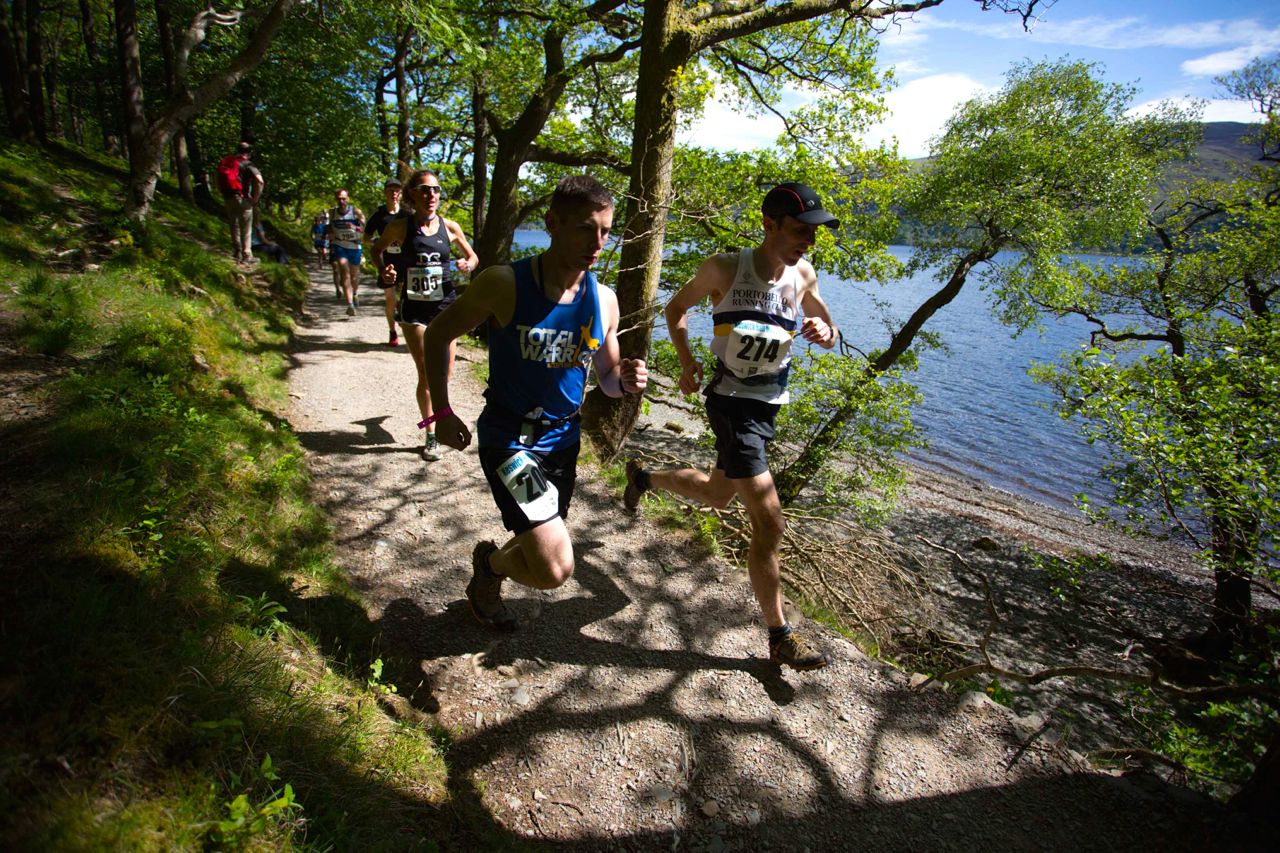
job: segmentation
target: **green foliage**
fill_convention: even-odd
[[[1148,217],[1152,249],[1128,264],[1075,263],[1052,277],[1007,277],[1005,285],[1013,315],[1034,319],[1039,311],[1083,316],[1094,329],[1089,344],[1032,374],[1057,392],[1061,416],[1077,419],[1087,440],[1106,446],[1110,458],[1102,473],[1113,490],[1108,504],[1086,503],[1095,515],[1138,529],[1169,531],[1198,545],[1217,570],[1246,577],[1256,571],[1275,577],[1274,540],[1280,521],[1280,449],[1273,414],[1280,405],[1280,325],[1275,318],[1275,282],[1280,272],[1280,211],[1277,172],[1272,164],[1251,171],[1228,183],[1205,182],[1186,189]],[[1233,92],[1258,98],[1280,84],[1280,60],[1271,60],[1228,79]],[[1257,138],[1264,139],[1275,119],[1269,112]],[[1241,617],[1248,606],[1246,585],[1243,599],[1233,602]]]
[[[771,445],[770,468],[784,477],[788,468],[802,457],[819,472],[809,483],[822,502],[851,512],[868,524],[883,520],[906,480],[898,457],[923,443],[910,416],[921,395],[900,370],[885,373],[878,382],[866,382],[866,359],[810,349],[795,359],[788,387],[792,401],[778,412],[778,434],[787,440]],[[834,411],[851,406],[859,415],[843,423],[835,436],[830,428]]]
[[[1251,698],[1201,703],[1176,703],[1145,689],[1133,691],[1128,700],[1133,718],[1147,730],[1151,748],[1183,765],[1189,773],[1188,785],[1222,799],[1229,797],[1247,780],[1280,726],[1280,711],[1273,703]],[[1222,664],[1218,678],[1237,684],[1270,687],[1276,682],[1280,636],[1274,627],[1250,649],[1238,650]]]
[[[1272,320],[1258,320],[1234,331],[1230,344],[1215,353],[1205,351],[1195,358],[1179,357],[1166,350],[1132,358],[1088,348],[1064,358],[1058,365],[1038,368],[1033,375],[1053,386],[1060,396],[1063,417],[1078,417],[1087,440],[1104,443],[1111,460],[1102,473],[1114,488],[1111,506],[1097,510],[1098,516],[1117,516],[1133,528],[1203,529],[1208,521],[1192,522],[1196,513],[1235,525],[1275,529],[1280,520],[1280,504],[1276,500],[1280,461],[1272,415],[1280,405],[1280,367],[1274,354],[1280,351],[1280,327]],[[1214,321],[1213,346],[1221,346],[1227,330]],[[1255,554],[1264,542],[1254,539]]]
[[[49,272],[18,301],[25,324],[39,323],[50,300],[79,293],[82,326],[69,341],[76,368],[50,387],[50,416],[4,424],[6,482],[21,488],[22,519],[2,561],[13,659],[13,700],[0,746],[6,841],[23,848],[131,849],[159,844],[176,848],[353,847],[373,839],[400,849],[422,838],[430,804],[443,796],[446,770],[429,734],[399,726],[384,715],[363,673],[375,655],[374,630],[332,563],[326,520],[310,500],[302,449],[283,421],[289,301],[306,283],[302,274],[285,268],[270,291],[234,271],[200,241],[223,238],[224,224],[162,196],[147,228],[125,227],[87,218],[73,233],[37,232],[32,238],[65,241],[78,257],[92,249],[102,268],[71,275]],[[27,187],[31,197],[103,198],[121,195],[117,176],[58,154],[0,152],[0,182]],[[76,770],[73,775],[47,773],[55,754]],[[17,256],[15,281],[40,277]],[[388,658],[383,665],[399,679],[403,664]],[[47,242],[31,246],[32,257],[53,252]]]
[[[1006,707],[1012,707],[1016,698],[1016,693],[1003,686],[999,679],[993,678],[983,689],[986,694],[995,702]]]
[[[288,824],[295,813],[302,810],[302,805],[296,801],[292,787],[287,781],[281,788],[273,788],[257,802],[251,801],[249,792],[241,793],[225,804],[227,816],[215,824],[210,834],[210,843],[239,849],[251,841],[258,839],[270,828],[275,829],[271,834],[276,843],[290,840],[294,828]],[[255,771],[245,774],[246,778],[234,777],[233,786],[238,787],[266,783],[273,785],[280,779],[272,764],[271,756],[267,753]]]
[[[1031,551],[1030,556],[1033,566],[1047,575],[1050,580],[1050,589],[1054,596],[1064,602],[1078,600],[1091,575],[1100,572],[1114,572],[1110,558],[1104,554],[1097,555],[1077,554],[1067,558]]]
[[[49,355],[61,355],[71,348],[77,334],[84,328],[86,299],[80,282],[73,278],[55,278],[42,271],[34,274],[19,285],[18,305],[23,310],[23,320],[20,331],[24,344],[34,351]]]
[[[287,613],[287,608],[279,603],[268,598],[268,593],[264,592],[255,597],[241,595],[236,597],[241,606],[243,623],[256,635],[262,637],[275,636],[286,628],[286,624],[280,617]]]

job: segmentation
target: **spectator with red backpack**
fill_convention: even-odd
[[[221,160],[216,171],[216,183],[223,197],[225,210],[231,226],[233,250],[233,256],[238,263],[251,264],[255,262],[252,252],[252,230],[254,209],[262,193],[264,181],[260,171],[250,162],[251,144],[241,140],[236,153],[228,155]]]

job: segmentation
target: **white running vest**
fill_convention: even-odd
[[[720,369],[708,387],[708,392],[733,397],[743,397],[780,405],[788,402],[789,397],[786,387],[791,359],[792,341],[799,327],[800,313],[797,297],[799,275],[797,266],[787,266],[777,281],[763,282],[754,270],[751,249],[742,249],[732,285],[712,309],[714,334],[710,347],[719,360]]]

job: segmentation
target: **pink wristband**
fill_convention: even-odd
[[[451,406],[446,408],[421,421],[417,425],[417,429],[424,429],[425,427],[453,414]]]

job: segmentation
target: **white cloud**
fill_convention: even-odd
[[[957,107],[978,95],[993,92],[994,89],[965,74],[947,73],[920,78],[904,84],[887,95],[885,101],[888,117],[869,131],[867,142],[874,145],[894,138],[898,140],[900,154],[909,158],[923,157],[928,153],[928,142],[931,137],[938,135]]]
[[[1179,68],[1186,74],[1196,77],[1207,77],[1225,74],[1243,67],[1260,53],[1250,46],[1218,52],[1199,58],[1182,62]]]
[[[1260,121],[1260,115],[1249,103],[1239,100],[1230,100],[1220,99],[1205,102],[1205,107],[1203,117],[1203,121],[1229,121],[1255,123]]]
[[[1261,119],[1249,102],[1233,99],[1194,99],[1183,97],[1172,97],[1164,99],[1146,101],[1131,108],[1128,113],[1134,116],[1144,116],[1155,110],[1158,105],[1171,102],[1179,106],[1189,109],[1198,108],[1201,114],[1201,120],[1208,122],[1217,121],[1256,123]]]
[[[678,143],[725,151],[732,150],[746,151],[771,146],[785,129],[782,121],[770,112],[756,117],[737,112],[714,97],[706,103],[703,115],[693,126],[678,135]]]

